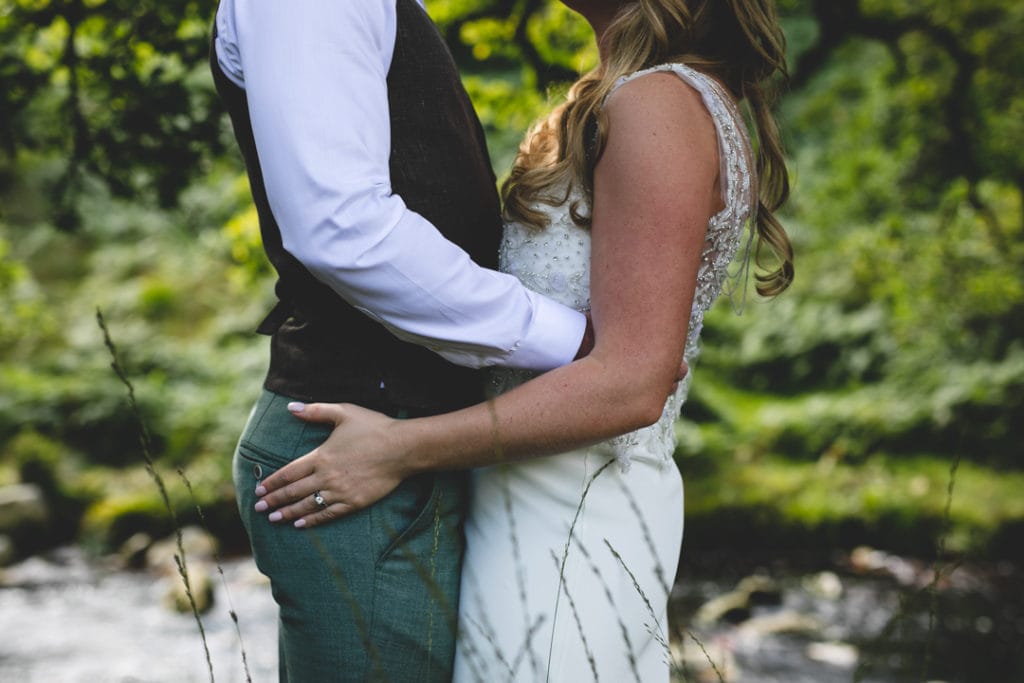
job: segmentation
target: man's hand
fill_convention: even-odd
[[[586,320],[586,327],[577,353],[573,360],[578,360],[583,358],[590,354],[594,347],[595,339],[595,334],[590,311],[585,312]]]
[[[579,349],[574,360],[578,360],[588,355],[593,350],[595,342],[595,332],[590,312],[585,312],[586,320],[586,325],[583,337],[581,341]],[[672,386],[671,392],[674,393],[678,388],[680,382],[685,378],[688,371],[688,365],[684,359],[680,365],[676,380]]]
[[[688,372],[688,366],[685,360],[683,360],[680,365],[678,372],[677,378],[675,382],[672,386],[672,393],[675,393],[679,386],[680,382],[682,382],[686,376]]]

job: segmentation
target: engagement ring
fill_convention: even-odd
[[[325,500],[320,491],[316,491],[313,496],[314,501],[322,510],[328,506]]]

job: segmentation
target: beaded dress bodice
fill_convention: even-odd
[[[666,403],[662,416],[654,425],[620,436],[592,447],[615,456],[625,470],[632,456],[657,457],[668,463],[674,450],[674,424],[687,395],[705,313],[721,293],[729,268],[742,240],[745,225],[752,214],[755,198],[750,151],[745,125],[733,101],[718,82],[682,64],[664,64],[623,77],[614,87],[655,71],[673,71],[698,92],[713,119],[718,136],[724,208],[709,219],[699,268],[684,355],[691,371]],[[528,287],[577,310],[586,311],[590,309],[590,231],[576,225],[571,216],[571,208],[576,202],[585,207],[581,193],[572,190],[564,202],[556,206],[538,204],[534,207],[545,212],[550,221],[543,231],[516,223],[506,223],[499,253],[499,269],[515,276]],[[494,385],[499,393],[528,380],[534,373],[518,370],[495,370]]]

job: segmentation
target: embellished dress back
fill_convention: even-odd
[[[684,354],[691,371],[667,402],[660,420],[651,426],[584,449],[473,471],[469,516],[466,523],[467,551],[463,566],[455,681],[668,681],[670,671],[666,606],[675,576],[683,530],[683,486],[673,459],[675,422],[688,392],[704,315],[721,293],[755,204],[756,196],[747,129],[731,97],[716,80],[682,64],[664,64],[623,77],[616,86],[654,72],[673,72],[698,92],[713,119],[719,143],[721,189],[725,207],[708,222]],[[500,252],[500,269],[517,276],[526,286],[579,310],[590,309],[590,232],[574,224],[569,208],[582,197],[570,191],[567,201],[557,206],[537,205],[549,216],[549,227],[540,231],[515,223],[506,224]],[[503,392],[531,378],[529,372],[502,369],[494,374],[495,390]]]

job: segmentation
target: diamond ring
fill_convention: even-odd
[[[325,500],[320,491],[316,491],[313,496],[314,501],[322,510],[328,506]]]

